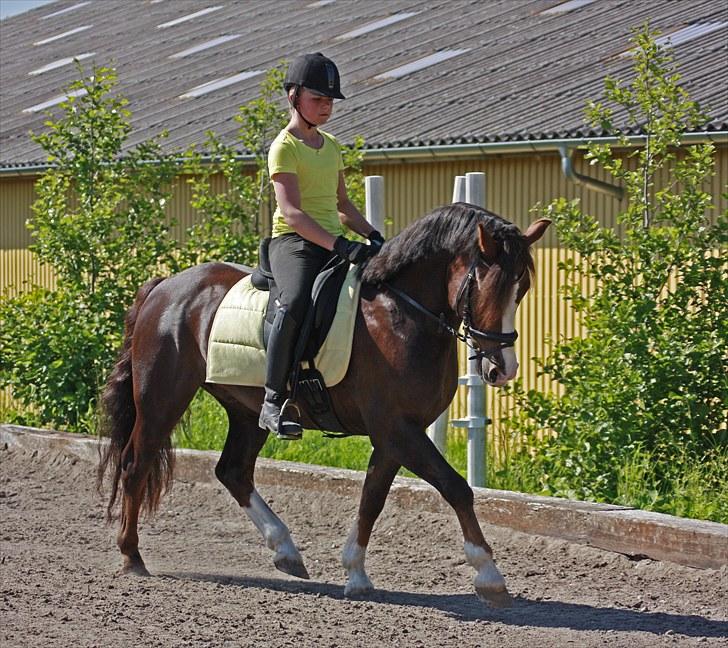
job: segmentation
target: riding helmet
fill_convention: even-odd
[[[288,68],[284,83],[286,91],[295,86],[301,86],[321,95],[339,99],[346,99],[340,90],[340,76],[337,67],[331,60],[320,53],[299,55],[292,61]]]

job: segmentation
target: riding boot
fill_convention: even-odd
[[[287,384],[292,365],[298,331],[297,323],[287,312],[286,307],[280,307],[277,312],[271,329],[266,352],[267,367],[265,389],[265,397],[259,419],[259,427],[275,433],[280,439],[296,440],[302,438],[302,428],[290,410],[298,408],[294,405],[287,406]]]

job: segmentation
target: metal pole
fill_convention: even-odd
[[[447,433],[449,421],[449,408],[446,408],[438,417],[427,429],[427,435],[437,448],[442,455],[445,456],[447,445]]]
[[[365,215],[368,222],[377,230],[382,233],[384,232],[384,217],[385,213],[384,202],[384,180],[383,176],[365,176],[365,203],[366,201]]]
[[[489,421],[486,415],[485,389],[480,376],[480,368],[477,360],[468,360],[468,374],[459,378],[459,383],[467,386],[468,391],[467,404],[467,417],[453,421],[453,426],[464,427],[468,428],[467,453],[467,481],[472,486],[486,486],[486,438],[485,429]],[[485,208],[486,196],[486,190],[485,173],[467,173],[465,179],[465,202]]]
[[[428,436],[443,456],[445,455],[447,446],[447,434],[449,423],[449,408],[446,408],[440,415],[427,429]],[[456,176],[454,182],[452,202],[465,202],[465,176]]]
[[[465,187],[466,177],[464,176],[456,176],[454,181],[454,185],[452,201],[453,203],[466,201],[466,191]]]

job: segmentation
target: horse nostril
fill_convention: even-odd
[[[498,372],[497,368],[492,368],[488,374],[488,376],[489,382],[493,383],[497,380],[498,376]]]

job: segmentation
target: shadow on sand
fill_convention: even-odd
[[[643,612],[621,608],[603,607],[555,601],[536,601],[516,595],[513,608],[503,610],[490,608],[483,605],[474,594],[420,593],[379,589],[360,600],[387,605],[407,606],[435,609],[461,621],[488,620],[515,626],[551,628],[567,628],[579,631],[607,631],[646,632],[658,635],[668,632],[693,637],[721,638],[728,637],[728,622],[710,619],[696,615],[685,615],[656,612]],[[163,578],[217,583],[235,587],[260,589],[330,598],[334,600],[358,600],[344,597],[344,586],[320,582],[256,577],[235,577],[223,575],[180,572],[160,574]]]

